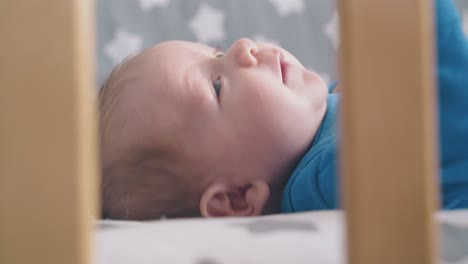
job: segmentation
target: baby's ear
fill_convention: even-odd
[[[246,186],[240,186],[224,183],[212,183],[204,192],[200,201],[200,212],[205,217],[234,216],[253,216],[261,214],[269,197],[269,186],[263,181],[256,181],[245,185]]]

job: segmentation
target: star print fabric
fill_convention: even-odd
[[[221,49],[227,49],[233,42],[242,37],[250,38],[256,41],[263,41],[270,42],[283,47],[295,55],[307,68],[312,69],[321,75],[323,79],[330,83],[337,81],[336,62],[336,57],[339,52],[339,19],[337,7],[335,1],[323,0],[238,0],[234,1],[226,0],[97,0],[97,9],[98,87],[103,82],[113,67],[127,57],[160,42],[175,39],[200,42]],[[461,16],[464,20],[464,30],[468,35],[468,0],[455,0],[461,11]]]

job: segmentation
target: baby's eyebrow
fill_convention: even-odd
[[[218,45],[214,47],[213,50],[213,54],[215,54],[219,52],[224,53],[225,53],[225,49],[220,45]]]
[[[193,91],[197,89],[201,82],[201,76],[202,76],[200,67],[200,62],[205,59],[206,59],[207,53],[206,49],[204,55],[198,54],[195,56],[201,56],[192,63],[188,64],[180,68],[182,76],[181,81],[182,79],[182,87],[184,87],[184,90],[189,91]]]

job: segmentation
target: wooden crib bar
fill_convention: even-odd
[[[437,207],[436,175],[435,110],[433,28],[433,1],[423,0],[396,0],[386,1],[364,0],[340,0],[341,26],[341,81],[344,93],[344,101],[342,110],[344,131],[343,141],[342,178],[343,200],[346,210],[348,233],[348,248],[349,264],[398,263],[419,264],[435,263],[438,258],[433,210]]]
[[[0,111],[0,264],[52,264],[56,263],[77,264],[91,263],[91,252],[92,221],[96,214],[97,182],[96,121],[95,110],[92,100],[95,92],[94,41],[94,0],[69,0],[31,1],[1,0],[0,5],[0,30],[1,34],[0,79],[1,84]]]

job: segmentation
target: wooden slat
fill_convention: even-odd
[[[343,141],[342,177],[343,201],[346,210],[348,235],[347,239],[349,263],[354,264],[398,263],[419,264],[435,263],[438,258],[433,212],[437,206],[437,198],[435,112],[433,25],[433,0],[396,0],[386,1],[364,0],[340,0],[342,53],[340,67],[344,96],[342,112],[344,132]]]
[[[0,4],[0,31],[1,35],[0,56],[0,263],[5,264],[80,264],[89,263],[91,259],[91,243],[92,217],[96,215],[96,178],[97,174],[96,159],[96,116],[93,102],[94,84],[94,6],[91,0],[66,0],[32,1],[2,0]]]

